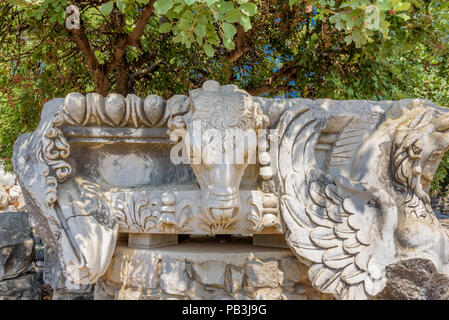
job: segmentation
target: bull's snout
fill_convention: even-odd
[[[237,192],[231,188],[214,188],[211,190],[211,194],[207,200],[207,209],[210,213],[213,218],[217,221],[225,222],[231,220],[232,217],[238,213],[240,206],[240,200]]]

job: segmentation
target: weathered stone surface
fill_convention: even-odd
[[[163,257],[161,263],[161,267],[160,286],[166,293],[178,295],[183,295],[187,288],[188,280],[185,269],[186,263],[182,260],[173,259],[169,257]]]
[[[285,296],[280,289],[276,288],[277,289],[267,288],[261,288],[263,289],[259,289],[254,293],[256,301],[257,300],[284,300]]]
[[[2,162],[0,160],[0,212],[16,212],[25,211],[26,207],[20,186],[18,184],[15,173],[9,172],[7,173],[4,169]]]
[[[0,300],[41,300],[41,293],[40,289],[41,285],[38,273],[33,272],[31,273],[26,273],[22,274],[15,278],[0,281]]]
[[[280,266],[282,260],[291,258],[301,265],[288,249],[254,247],[248,242],[204,242],[199,240],[186,243],[182,242],[176,246],[164,247],[152,249],[130,248],[122,245],[118,246],[111,263],[106,273],[95,286],[95,299],[133,299],[140,300],[169,299],[190,299],[194,300],[235,299],[239,300],[268,299],[299,299],[303,300],[319,296],[324,299],[331,299],[331,295],[324,295],[313,289],[307,278],[307,269],[300,266],[299,270],[306,272],[300,276],[306,281],[296,284],[288,280],[282,281],[282,273],[275,265]],[[277,283],[263,279],[258,282],[266,287],[254,287],[248,279],[245,264],[250,261],[259,265],[255,270],[274,273]],[[287,264],[292,268],[297,272],[297,266]],[[148,281],[149,273],[154,281]],[[130,274],[134,276],[130,282]],[[267,286],[276,284],[273,288]],[[294,292],[300,286],[301,290]],[[266,259],[275,259],[270,262]]]
[[[298,263],[298,259],[294,257],[286,257],[282,259],[280,265],[281,269],[284,274],[284,280],[286,280],[294,282],[294,283],[302,281],[306,281],[308,280],[307,275],[307,271],[308,271],[305,265],[301,263]]]
[[[243,283],[242,284],[244,273],[244,269],[241,267],[231,266],[230,268],[231,282],[231,291],[232,293],[236,293],[241,290]]]
[[[210,285],[220,287],[224,287],[225,283],[225,273],[226,263],[222,262],[214,261],[206,261],[208,262],[196,263],[193,264],[193,269],[195,272],[198,279],[202,284],[206,285]]]
[[[57,253],[50,246],[46,246],[44,250],[44,259],[43,282],[51,286],[54,291],[53,294],[53,300],[89,300],[93,299],[93,285],[81,285],[70,280],[65,277],[61,268]]]
[[[142,286],[149,289],[157,288],[158,284],[158,275],[157,275],[159,264],[160,258],[153,256],[142,255],[140,256],[135,256],[129,261],[128,266],[129,270],[130,270],[128,278],[125,282],[129,285],[137,287]]]
[[[2,211],[8,206],[9,202],[9,194],[7,193],[5,188],[0,183],[0,210],[2,210]]]
[[[277,261],[270,261],[264,262],[257,258],[252,254],[246,264],[246,273],[248,277],[248,284],[253,287],[268,287],[275,288],[282,284],[284,276],[281,270],[279,270]]]
[[[434,265],[431,261],[422,259],[411,259],[402,261],[387,267],[387,277],[388,281],[386,286],[380,294],[374,298],[378,299],[399,300],[439,300],[437,299],[449,300],[449,276],[439,273]]]
[[[438,219],[442,219],[444,220],[449,218],[449,198],[446,194],[446,196],[442,196],[436,197],[431,198],[431,205]]]
[[[229,296],[226,291],[222,288],[217,287],[213,286],[204,285],[198,281],[194,280],[189,282],[189,286],[186,292],[187,297],[192,300],[214,300],[224,296]]]
[[[19,213],[13,212],[9,212],[0,214],[0,281],[16,277],[27,270],[34,258],[34,240],[32,236],[27,213],[23,212]]]
[[[426,100],[414,99],[395,101],[348,101],[293,99],[270,99],[254,97],[232,85],[221,86],[217,81],[206,81],[201,88],[189,92],[188,96],[175,96],[167,101],[155,96],[143,99],[131,94],[127,96],[71,93],[64,99],[55,99],[45,105],[39,126],[34,133],[21,136],[15,143],[13,163],[31,215],[32,225],[47,244],[57,250],[63,271],[72,281],[85,285],[94,283],[105,274],[113,257],[118,233],[145,234],[138,239],[147,239],[166,234],[237,234],[284,235],[289,248],[309,267],[308,276],[318,290],[339,299],[369,299],[382,291],[387,283],[387,266],[413,257],[431,260],[439,273],[449,275],[449,226],[437,220],[427,194],[434,173],[443,155],[449,148],[449,111]],[[285,290],[294,295],[299,286],[307,286],[306,281],[273,254],[272,258],[245,262],[243,293],[253,294],[259,289],[278,289],[285,282]],[[119,281],[132,280],[134,285],[147,281],[148,290],[164,289],[165,294],[183,295],[188,287],[190,265],[202,252],[186,252],[188,258],[162,257],[158,283],[137,273]],[[223,286],[220,278],[198,280],[213,283],[204,285],[204,291],[217,285],[233,291],[227,270]],[[16,195],[18,190],[8,184],[4,189]],[[244,266],[230,262],[235,259],[228,254],[227,265]],[[259,295],[268,295],[269,290],[264,290]],[[289,269],[285,278],[282,270]],[[196,263],[215,260],[210,258]]]
[[[3,165],[0,165],[0,183],[7,191],[13,187],[16,183],[16,177],[14,173],[4,171]]]
[[[93,288],[91,292],[79,293],[72,293],[60,292],[56,291],[53,293],[52,300],[93,300],[94,298]]]

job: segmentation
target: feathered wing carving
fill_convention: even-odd
[[[296,254],[310,263],[309,277],[314,287],[339,299],[366,299],[379,293],[386,285],[386,266],[395,262],[394,232],[397,224],[397,211],[395,203],[387,192],[368,185],[354,182],[342,175],[332,178],[316,168],[313,148],[319,136],[320,112],[312,108],[297,106],[285,111],[278,124],[278,133],[280,140],[278,162],[281,186],[281,213],[287,229],[286,236],[287,243]]]

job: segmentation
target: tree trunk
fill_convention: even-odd
[[[126,96],[128,92],[129,75],[128,74],[126,68],[120,66],[117,71],[117,75],[115,92],[124,96]]]
[[[104,96],[104,97],[108,94],[109,86],[108,76],[100,69],[95,69],[93,73],[94,82],[96,90],[96,92]]]

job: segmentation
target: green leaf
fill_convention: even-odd
[[[125,1],[123,0],[117,0],[117,6],[119,10],[123,13],[125,13],[125,10],[127,5]]]
[[[394,7],[394,10],[397,11],[402,11],[402,10],[406,11],[410,9],[411,5],[412,4],[408,2],[404,2]]]
[[[351,19],[347,21],[346,24],[346,29],[348,30],[352,30],[355,24],[355,21],[352,19]]]
[[[146,4],[150,1],[148,0],[135,0],[138,2],[144,4]]]
[[[392,1],[390,0],[383,0],[380,4],[380,8],[382,11],[386,11],[392,9],[393,5]]]
[[[240,8],[241,12],[248,16],[254,16],[257,12],[257,8],[256,4],[249,2],[241,5]]]
[[[239,21],[241,16],[240,10],[236,9],[232,9],[227,12],[224,17],[225,20],[231,23],[234,23]]]
[[[224,33],[224,37],[228,39],[232,39],[236,33],[237,31],[235,27],[232,24],[225,22],[221,25],[221,27]]]
[[[181,4],[180,4],[176,6],[175,6],[173,10],[177,13],[178,13],[178,14],[182,12],[185,7],[185,4],[183,3]]]
[[[338,14],[334,14],[336,15],[332,15],[329,19],[329,22],[335,24],[338,20],[339,22],[340,18]]]
[[[172,38],[172,41],[175,43],[180,43],[182,41],[182,37],[180,34]]]
[[[214,25],[208,25],[206,29],[207,29],[206,37],[208,38],[208,42],[210,43],[218,46],[220,43],[220,39],[218,35],[213,26]]]
[[[131,16],[127,15],[126,14],[125,21],[126,25],[129,25],[130,26],[134,24],[134,20]]]
[[[227,48],[229,50],[233,50],[235,47],[234,42],[230,39],[224,39],[223,43],[226,49]]]
[[[289,6],[291,7],[295,4],[301,1],[299,0],[289,0]]]
[[[32,9],[28,9],[25,11],[25,15],[28,17],[33,17],[34,15],[34,11]]]
[[[214,55],[214,50],[210,44],[206,43],[204,45],[204,50],[207,56],[209,57],[213,57]]]
[[[219,7],[219,9],[220,13],[225,14],[229,11],[234,8],[234,5],[232,1],[225,1],[227,2],[223,2]]]
[[[108,15],[112,12],[114,5],[114,1],[109,1],[109,2],[102,4],[99,10],[104,15]]]
[[[160,25],[159,30],[160,33],[166,33],[170,32],[172,25],[171,23],[164,23]]]
[[[195,18],[195,14],[190,10],[186,10],[182,16],[182,19],[186,20],[190,23],[192,23],[193,22]]]
[[[194,32],[197,36],[201,38],[205,36],[206,34],[206,27],[204,25],[198,24],[194,26]]]
[[[380,30],[383,36],[383,37],[387,38],[389,33],[389,28],[390,24],[389,22],[385,20],[381,20],[380,25]]]
[[[252,28],[251,22],[249,17],[245,16],[242,15],[240,21],[240,23],[243,27],[245,32],[246,32]]]
[[[406,14],[403,13],[396,15],[401,18],[406,21],[407,21],[411,18]]]
[[[157,0],[154,4],[154,8],[156,13],[158,14],[165,15],[172,7],[174,3],[174,1],[172,0]]]
[[[349,35],[345,37],[344,40],[348,46],[349,45],[351,44],[353,40],[351,36]]]

